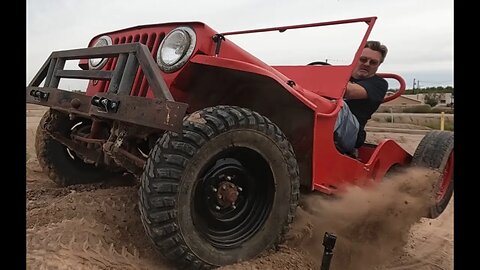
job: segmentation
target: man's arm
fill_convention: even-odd
[[[367,99],[368,97],[368,95],[366,89],[362,86],[358,84],[350,82],[348,82],[347,85],[346,89],[345,96],[347,99]]]

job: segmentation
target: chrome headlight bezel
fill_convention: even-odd
[[[186,63],[193,53],[194,49],[196,45],[196,34],[194,30],[189,27],[177,27],[168,33],[162,41],[158,49],[156,57],[156,61],[162,71],[169,73],[177,71],[179,69]],[[166,58],[166,54],[169,53],[166,49],[172,50],[172,47],[169,48],[167,47],[172,40],[176,34],[181,34],[185,35],[187,44],[180,44],[179,48],[180,47],[184,48],[177,54],[176,51],[180,48],[174,49],[175,53],[178,57],[178,59],[173,58],[173,60],[169,61]]]
[[[90,58],[88,61],[88,65],[90,70],[99,70],[103,68],[107,62],[109,58]],[[98,38],[93,47],[97,47],[110,46],[113,44],[110,36],[105,35]]]

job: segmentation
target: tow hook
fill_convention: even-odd
[[[107,98],[103,97],[94,96],[91,101],[91,104],[99,108],[99,111],[106,112],[117,112],[120,102],[121,101],[114,101]]]
[[[34,97],[37,101],[47,101],[49,96],[49,93],[41,91],[42,90],[36,90],[34,89],[30,91],[30,95]]]

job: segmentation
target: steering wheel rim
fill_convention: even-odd
[[[331,65],[330,63],[322,61],[316,61],[312,62],[307,64],[308,65]]]

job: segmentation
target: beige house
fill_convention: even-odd
[[[411,95],[402,95],[392,100],[382,104],[384,106],[405,106],[418,105],[423,104],[423,102],[419,100],[409,97]],[[393,93],[391,92],[387,92],[387,96],[393,95]]]
[[[453,103],[452,93],[435,93],[437,94],[439,99],[438,102],[439,105],[445,105]],[[425,94],[417,94],[413,95],[403,95],[405,96],[413,99],[420,100],[423,102],[425,98]]]

